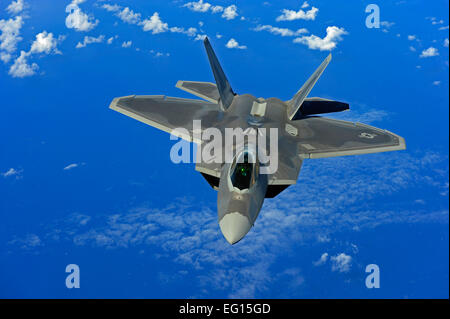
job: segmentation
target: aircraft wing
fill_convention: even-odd
[[[401,137],[388,131],[364,124],[318,117],[310,117],[300,120],[291,122],[297,129],[297,136],[299,148],[299,153],[302,158],[319,158],[373,153],[406,149],[405,140]]]
[[[200,142],[193,139],[193,120],[201,120],[201,124],[202,128],[212,127],[216,124],[221,113],[217,104],[211,103],[205,101],[189,99],[169,97],[160,95],[150,96],[143,96],[131,95],[133,96],[118,97],[114,99],[110,105],[110,108],[123,114],[154,127],[169,133],[173,133],[174,128],[184,128],[188,130],[191,135],[185,136],[182,134],[174,134],[188,141]]]

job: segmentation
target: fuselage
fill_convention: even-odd
[[[222,168],[218,190],[218,218],[221,231],[228,242],[234,244],[243,238],[252,227],[262,207],[266,194],[271,174],[263,173],[262,167],[267,167],[267,163],[262,163],[258,152],[263,151],[268,154],[267,148],[270,143],[270,137],[268,133],[265,138],[265,145],[247,141],[240,145],[233,144],[231,149],[225,149],[224,152],[233,152],[233,162],[225,163]],[[247,94],[235,96],[232,103],[228,109],[224,111],[223,117],[218,127],[229,128],[240,128],[245,132],[258,132],[258,129],[265,129],[267,133],[269,129],[274,128],[278,130],[278,138],[289,139],[281,128],[289,121],[286,114],[286,104],[277,98],[263,99]],[[261,147],[266,147],[262,151]]]

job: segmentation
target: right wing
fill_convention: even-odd
[[[202,142],[193,139],[194,128],[193,123],[194,120],[201,120],[201,128],[214,127],[219,120],[221,113],[217,104],[215,104],[199,100],[188,99],[169,97],[159,95],[151,96],[139,96],[133,95],[129,96],[115,98],[110,105],[110,108],[123,114],[164,131],[170,133],[174,133],[178,136],[190,142]],[[189,130],[189,137],[172,131],[177,128],[183,128]]]

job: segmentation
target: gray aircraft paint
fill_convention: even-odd
[[[266,193],[270,187],[291,185],[296,183],[304,159],[363,154],[406,149],[405,142],[403,138],[391,132],[363,124],[344,121],[315,116],[302,116],[301,111],[302,102],[307,100],[310,106],[314,106],[314,101],[325,101],[325,99],[307,96],[331,59],[330,54],[290,101],[283,101],[277,98],[257,98],[249,94],[238,95],[234,93],[207,39],[204,40],[216,83],[187,81],[178,81],[175,86],[205,100],[177,98],[159,95],[147,96],[138,96],[134,95],[114,98],[109,108],[171,134],[177,128],[183,128],[190,133],[179,136],[188,141],[202,144],[201,140],[195,138],[193,120],[201,120],[202,128],[214,127],[223,132],[227,128],[240,128],[244,130],[250,127],[267,129],[278,128],[278,168],[274,174],[260,174],[261,165],[255,169],[254,181],[248,189],[240,190],[234,187],[230,181],[230,169],[233,163],[196,163],[196,170],[219,180],[214,189],[218,190],[218,219],[222,233],[230,244],[234,244],[243,238],[253,226],[263,204]],[[339,111],[343,109],[340,101],[339,105]],[[307,110],[311,115],[311,107]]]

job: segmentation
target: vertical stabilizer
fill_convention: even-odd
[[[220,101],[224,110],[226,110],[231,104],[233,100],[235,94],[232,89],[224,72],[217,58],[207,37],[204,40],[204,44],[212,70],[220,97]]]
[[[295,116],[304,101],[307,97],[313,87],[329,63],[331,59],[331,52],[327,57],[316,70],[295,95],[292,99],[287,102],[288,104],[287,114],[289,119],[292,120]]]

